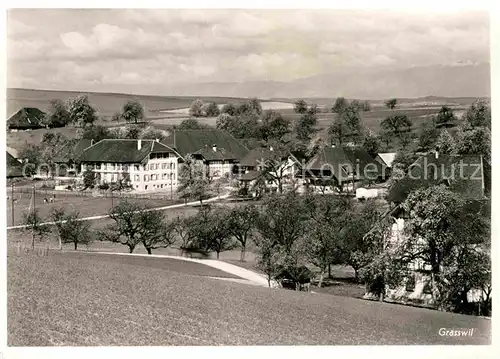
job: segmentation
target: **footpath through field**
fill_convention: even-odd
[[[171,205],[167,206],[151,208],[147,209],[146,212],[153,211],[159,211],[178,208],[189,206],[199,205],[199,201],[193,201],[191,202]],[[77,220],[81,221],[87,221],[98,220],[102,219],[109,218],[109,214],[105,214],[107,215],[101,215],[81,218]],[[203,203],[207,203],[214,202],[219,200],[228,198],[231,195],[228,193],[222,195],[210,198],[203,201]],[[29,227],[29,225],[19,225],[7,227],[7,230],[12,229],[23,229]],[[49,221],[51,222],[44,222],[39,225],[53,225],[60,222]],[[62,224],[65,221],[61,221]]]

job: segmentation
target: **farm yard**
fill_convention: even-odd
[[[125,345],[280,345],[331,345],[348,344],[353,345],[386,344],[486,344],[490,342],[490,321],[473,317],[322,294],[313,294],[251,286],[205,277],[223,275],[206,267],[201,274],[199,266],[190,264],[179,266],[177,261],[158,259],[162,264],[139,263],[127,260],[111,261],[96,260],[85,256],[55,254],[43,257],[9,254],[7,261],[8,269],[8,346],[40,346],[55,345],[78,346]],[[457,338],[438,336],[438,330],[443,327],[454,328],[475,328],[474,336]]]

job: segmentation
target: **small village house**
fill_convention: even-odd
[[[15,132],[16,131],[28,131],[36,129],[44,128],[43,121],[46,114],[38,108],[27,107],[23,107],[16,112],[8,118],[7,123],[7,130]]]
[[[342,148],[333,146],[321,149],[312,159],[308,161],[302,174],[306,182],[306,186],[309,191],[326,193],[335,191],[335,189],[342,191],[352,191],[357,187],[377,182],[383,179],[384,175],[384,167],[379,162],[375,160],[362,148]]]
[[[385,180],[390,174],[392,170],[392,164],[396,155],[396,153],[378,153],[376,157],[375,156],[375,160],[381,164],[386,170],[384,173],[386,176]]]
[[[383,217],[389,216],[392,222],[392,226],[388,243],[395,246],[403,240],[404,236],[405,221],[408,217],[401,205],[412,190],[442,184],[446,185],[449,189],[462,195],[466,199],[469,206],[475,210],[480,210],[489,215],[490,202],[489,197],[491,186],[490,178],[491,174],[491,166],[479,155],[463,155],[459,156],[441,155],[437,152],[420,157],[410,168],[411,177],[401,180],[402,184],[398,191],[389,192],[388,200],[394,205]],[[386,300],[405,303],[410,302],[433,306],[430,265],[420,260],[416,260],[409,264],[409,269],[412,274],[399,286],[392,288],[386,287]],[[476,290],[472,290],[468,295],[470,302],[476,301],[481,294]],[[371,297],[372,293],[366,293],[365,297]],[[461,176],[459,168],[460,164],[463,169]]]
[[[23,169],[23,164],[8,152],[6,152],[6,173],[7,179],[11,179],[23,177],[24,176]]]
[[[178,176],[179,164],[182,160],[182,156],[172,148],[155,140],[109,139],[104,139],[85,149],[78,159],[81,167],[80,171],[81,175],[87,170],[95,171],[98,184],[113,183],[122,180],[129,184],[135,191],[175,191],[178,185]]]

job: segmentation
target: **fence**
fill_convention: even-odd
[[[101,198],[119,198],[142,199],[177,199],[176,193],[171,194],[170,192],[154,193],[138,193],[122,192],[100,191],[82,191],[60,190],[37,188],[36,193],[37,196],[46,197],[78,197]],[[33,189],[29,187],[18,187],[14,189],[14,196],[16,193],[33,194]],[[10,188],[8,188],[8,193],[12,192]]]

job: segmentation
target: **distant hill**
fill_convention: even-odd
[[[258,97],[263,99],[274,98],[334,98],[340,96],[363,99],[381,99],[393,97],[404,98],[415,98],[432,95],[442,97],[490,97],[490,66],[487,62],[469,65],[451,66],[437,65],[433,66],[388,70],[367,69],[349,73],[341,72],[310,77],[288,82],[264,81],[230,82],[216,82],[180,86],[170,91],[177,95],[212,96]]]

